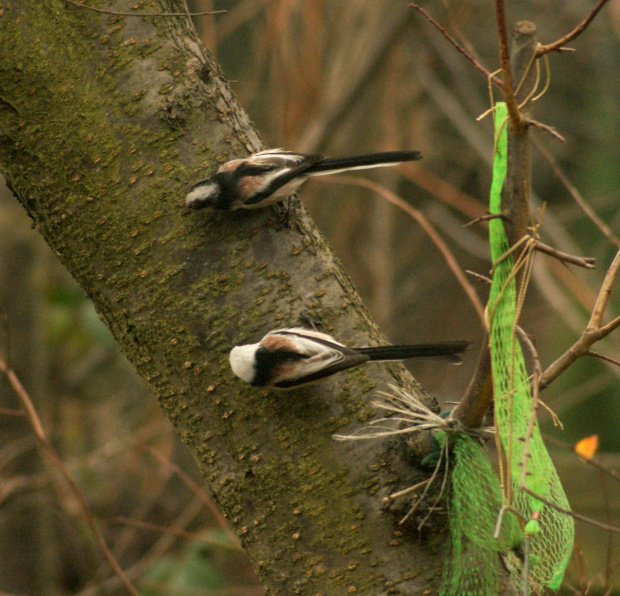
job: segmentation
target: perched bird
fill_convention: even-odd
[[[294,153],[280,149],[272,149],[253,154],[246,158],[235,159],[223,164],[215,174],[195,184],[190,190],[185,199],[186,206],[193,209],[209,208],[215,210],[255,209],[267,206],[285,199],[295,192],[309,177],[325,175],[351,170],[391,166],[404,162],[422,159],[421,153],[414,151],[397,151],[345,157],[327,158],[319,154],[307,155]]]
[[[460,356],[467,348],[470,342],[460,341],[430,344],[383,346],[373,347],[351,348],[343,345],[327,334],[300,328],[272,330],[258,343],[234,347],[230,354],[230,362],[233,372],[244,381],[255,386],[270,386],[282,389],[288,389],[318,381],[338,372],[360,365],[369,361],[386,361],[413,358],[443,358],[457,364],[461,362]]]

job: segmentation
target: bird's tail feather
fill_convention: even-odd
[[[353,156],[326,158],[303,171],[304,176],[326,175],[349,170],[390,166],[409,161],[415,161],[422,158],[421,152],[415,151],[393,151],[391,152],[385,152]]]
[[[463,341],[456,341],[454,342],[449,342],[429,344],[403,345],[370,347],[355,348],[356,351],[368,356],[372,360],[401,360],[411,358],[419,358],[446,359],[457,364],[461,362],[461,354],[469,347],[469,342]]]

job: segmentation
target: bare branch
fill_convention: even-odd
[[[620,360],[609,357],[598,352],[592,350],[588,350],[587,355],[595,357],[617,366],[620,366]]]
[[[513,40],[515,60],[512,66],[510,61],[503,0],[496,0],[496,7],[504,85],[504,93],[509,110],[514,110],[510,113],[511,123],[508,130],[508,170],[502,193],[502,215],[512,250],[527,250],[519,247],[529,238],[526,233],[529,220],[529,197],[531,181],[531,163],[528,128],[520,109],[527,111],[537,82],[532,79],[532,65],[535,47],[535,25],[523,21],[515,27]],[[460,403],[453,412],[453,417],[462,421],[465,426],[479,426],[492,400],[491,367],[488,340],[482,352],[472,380]],[[511,69],[513,65],[515,78],[520,81],[516,92],[513,87]],[[522,106],[517,105],[517,94],[521,98]]]
[[[614,533],[620,533],[620,528],[607,524],[603,523],[570,510],[558,507],[557,505],[531,490],[524,487],[522,490],[537,499],[543,503],[559,512],[570,516],[575,519]]]
[[[432,24],[455,49],[460,53],[479,71],[484,74],[486,78],[492,81],[496,85],[501,88],[503,87],[503,82],[481,65],[479,61],[460,45],[429,13],[420,6],[414,3],[408,5],[413,8],[424,16],[428,22]]]
[[[563,262],[569,263],[588,269],[595,269],[595,258],[573,256],[558,250],[537,240],[535,244],[535,249],[543,253],[553,257]]]
[[[612,288],[615,282],[620,269],[620,250],[619,250],[613,260],[608,270],[604,279],[600,290],[589,322],[587,328],[599,328],[601,324],[602,318],[610,297]]]
[[[613,478],[620,481],[620,472],[613,468],[608,467],[600,461],[593,457],[591,458],[586,458],[579,456],[580,459],[587,464],[597,468]],[[544,440],[561,448],[567,450],[576,454],[574,445],[549,435],[543,435]]]
[[[361,186],[372,190],[405,212],[417,221],[440,251],[449,267],[462,287],[479,316],[484,326],[484,309],[481,302],[472,285],[470,284],[449,248],[423,214],[398,196],[383,186],[369,180],[346,175],[332,175],[329,181]],[[322,181],[319,177],[318,181]]]
[[[40,421],[29,395],[14,371],[7,364],[4,360],[0,358],[0,369],[6,376],[13,390],[21,402],[28,422],[39,445],[52,461],[54,468],[62,475],[81,508],[84,520],[90,529],[100,550],[128,592],[134,596],[140,596],[131,583],[107,546],[103,537],[97,526],[85,497],[60,458],[56,453],[46,437]]]
[[[485,417],[493,400],[493,393],[489,344],[488,335],[485,335],[485,337],[476,368],[475,373],[463,397],[452,412],[451,418],[459,420],[464,427],[469,428],[477,428],[482,426]]]
[[[527,124],[534,127],[546,132],[558,140],[563,143],[565,142],[565,138],[558,132],[554,128],[550,126],[535,120],[528,120]]]
[[[499,219],[506,220],[506,216],[501,213],[493,214],[488,212],[487,214],[476,218],[466,223],[461,226],[463,228],[469,227],[478,223],[489,221],[495,219]]]
[[[227,534],[235,549],[244,552],[244,550],[237,536],[231,531],[230,527],[208,493],[193,480],[175,463],[171,461],[158,451],[152,448],[148,448],[149,453],[161,464],[172,469],[186,485],[203,503],[213,516],[219,525]]]
[[[543,374],[540,381],[540,390],[544,389],[560,375],[567,368],[580,357],[588,354],[593,344],[608,335],[620,325],[620,316],[604,326],[600,325],[610,296],[613,285],[620,270],[620,249],[611,264],[599,291],[591,317],[586,328],[578,340],[562,355],[551,364]]]
[[[465,270],[465,274],[466,273],[481,283],[484,283],[488,285],[491,285],[492,281],[490,278],[484,275],[478,273],[471,270]]]
[[[510,245],[515,245],[527,232],[530,221],[531,167],[531,154],[529,129],[525,121],[530,119],[531,99],[538,80],[532,65],[537,44],[535,26],[528,22],[520,22],[514,27],[512,49],[512,64],[508,63],[513,69],[512,76],[515,81],[519,81],[518,90],[513,92],[513,98],[519,115],[515,118],[510,112],[510,125],[508,129],[508,168],[502,193],[501,210],[506,217],[506,231]],[[509,97],[506,95],[506,102],[510,110]]]
[[[620,326],[620,317],[618,317],[606,325],[600,328],[600,332],[605,336],[612,332],[613,331]]]
[[[571,41],[581,34],[596,16],[608,0],[599,0],[599,2],[585,19],[580,23],[569,33],[555,42],[545,45],[539,45],[536,52],[538,58],[552,51],[566,51],[570,49],[562,47]]]
[[[553,156],[544,145],[534,138],[534,143],[543,156],[548,162],[557,178],[561,181],[569,193],[589,218],[599,229],[611,243],[620,249],[620,240],[612,231],[596,214],[575,186],[571,182],[562,170]]]
[[[422,488],[431,483],[432,478],[428,478],[414,485],[402,490],[392,493],[383,499],[383,503],[387,504],[403,496],[405,496]]]

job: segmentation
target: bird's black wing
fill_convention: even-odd
[[[339,356],[326,351],[306,359],[296,365],[294,369],[294,374],[274,384],[274,387],[285,389],[304,385],[315,382],[347,369],[363,364],[369,360],[368,356],[355,352],[344,354],[341,351]]]
[[[256,205],[268,198],[275,193],[281,188],[296,178],[303,175],[306,170],[315,164],[323,160],[323,156],[319,154],[306,155],[298,154],[288,154],[284,152],[281,154],[274,154],[274,158],[272,163],[263,163],[247,167],[258,168],[272,172],[271,174],[262,174],[264,181],[263,187],[254,194],[251,199],[246,202],[247,205]]]

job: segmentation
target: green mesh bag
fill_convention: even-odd
[[[504,451],[507,467],[504,505],[513,507],[523,518],[531,520],[524,529],[530,538],[529,580],[532,587],[558,589],[571,554],[574,537],[574,526],[572,518],[546,505],[521,490],[522,482],[529,489],[560,508],[569,509],[567,500],[554,466],[543,442],[537,422],[534,418],[530,383],[520,345],[515,336],[520,300],[523,294],[518,295],[516,277],[513,273],[514,261],[512,255],[505,256],[509,248],[503,221],[499,218],[489,221],[489,230],[492,259],[495,264],[487,312],[493,378],[496,428]],[[505,124],[507,111],[505,104],[498,104],[495,114],[497,145],[496,162],[499,171],[494,173],[490,204],[490,213],[501,213],[500,193],[506,169],[507,137]],[[529,457],[523,462],[526,435],[533,419],[528,443]],[[527,280],[527,260],[522,270],[522,279]],[[529,259],[525,246],[523,253]]]
[[[516,587],[523,589],[523,562],[525,538],[529,538],[528,581],[536,589],[558,589],[571,554],[574,536],[573,520],[529,495],[521,489],[523,480],[525,487],[561,508],[569,509],[562,486],[542,440],[537,422],[533,418],[533,407],[529,380],[520,344],[516,340],[515,333],[523,292],[517,292],[514,258],[507,254],[509,246],[503,222],[500,218],[489,221],[491,252],[495,264],[487,312],[493,379],[496,429],[503,451],[504,490],[482,447],[475,439],[461,434],[454,437],[452,489],[448,502],[451,540],[440,589],[441,596],[487,596],[501,593],[500,579],[501,553]],[[501,213],[501,194],[507,167],[506,105],[500,102],[495,111],[496,147],[490,202],[490,213]],[[527,281],[529,266],[528,247],[523,245],[521,278]],[[525,439],[532,421],[527,448],[529,456],[524,462]],[[512,508],[526,522],[520,525]],[[496,527],[502,510],[501,523],[498,534]]]
[[[498,515],[502,505],[502,498],[499,481],[483,448],[477,440],[467,435],[459,434],[454,437],[453,455],[455,463],[452,470],[452,493],[448,501],[451,540],[449,556],[444,567],[441,591],[441,596],[486,596],[500,594],[500,554],[521,551],[523,536],[515,516],[509,513],[505,516],[498,539],[493,538]]]

